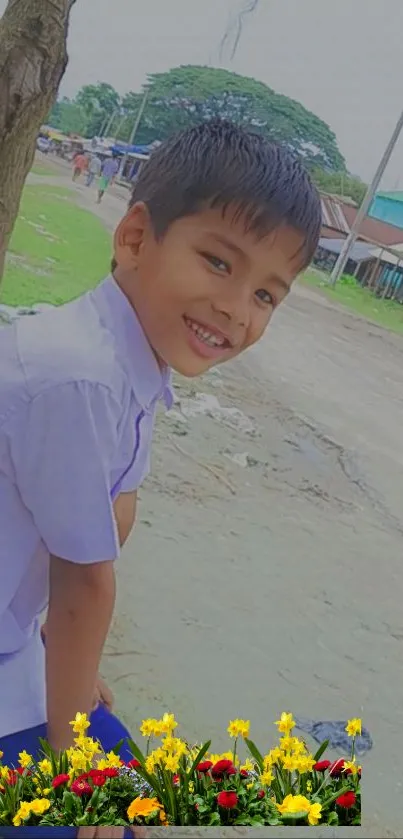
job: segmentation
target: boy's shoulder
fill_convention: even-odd
[[[48,389],[59,386],[83,381],[108,388],[120,402],[125,384],[125,375],[116,352],[113,336],[103,324],[97,310],[93,305],[89,294],[56,308],[31,316],[23,316],[12,327],[6,327],[4,331],[9,332],[10,347],[7,356],[9,369],[7,379],[11,385],[13,378],[13,363],[15,367],[15,377],[14,382],[17,388],[23,384],[28,398],[33,398]],[[0,404],[2,387],[0,382]]]

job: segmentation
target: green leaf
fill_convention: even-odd
[[[318,762],[328,747],[329,745],[329,740],[325,740],[314,755],[315,762]]]
[[[261,771],[263,771],[263,767],[264,763],[263,757],[256,746],[254,742],[246,738],[245,737],[245,742],[252,756],[256,761]]]
[[[187,774],[189,779],[193,773],[197,766],[202,760],[202,759],[209,749],[211,744],[211,739],[202,746],[188,773]]]
[[[123,745],[125,741],[123,737],[119,742],[112,750],[113,753],[119,756],[121,748]]]
[[[339,821],[338,814],[334,811],[329,814],[328,818],[327,823],[329,826],[338,825]]]
[[[133,755],[141,764],[143,767],[145,764],[145,757],[139,748],[134,742],[134,741],[129,738],[128,740],[128,744],[131,751]]]

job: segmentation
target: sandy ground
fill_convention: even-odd
[[[118,609],[102,667],[116,693],[118,713],[134,729],[142,717],[174,710],[188,738],[213,737],[218,749],[226,746],[225,726],[233,715],[252,718],[252,736],[264,747],[276,735],[272,722],[283,708],[319,720],[362,716],[374,739],[374,748],[364,759],[364,825],[361,836],[403,836],[402,779],[402,657],[403,649],[402,580],[403,340],[355,316],[300,286],[276,317],[265,339],[242,359],[193,383],[178,378],[175,412],[158,418],[152,474],[141,490],[138,523],[120,559]],[[120,196],[109,194],[99,209],[94,205],[94,194],[76,186],[77,202],[96,211],[111,229],[125,208]],[[220,410],[237,407],[242,416]]]

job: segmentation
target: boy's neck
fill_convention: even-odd
[[[131,296],[131,289],[133,282],[132,273],[129,278],[127,274],[117,267],[112,272],[112,277],[128,301],[134,312],[146,337],[152,351],[161,370],[162,371],[166,370],[168,365],[161,359],[155,351],[144,328]]]

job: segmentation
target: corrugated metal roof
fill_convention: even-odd
[[[372,257],[374,253],[374,247],[364,242],[356,241],[349,254],[349,258],[356,262],[360,262]],[[345,239],[329,239],[324,237],[319,240],[319,246],[328,251],[336,254],[340,253],[342,248],[345,243]],[[403,252],[402,254],[402,260],[403,258]]]
[[[343,202],[342,198],[338,199],[322,192],[321,197],[321,201],[323,225],[338,231],[343,234],[348,235],[357,215],[357,208]],[[391,224],[366,216],[360,226],[359,235],[377,245],[394,246],[403,242],[403,230]]]
[[[375,198],[380,197],[399,202],[403,202],[403,191],[392,191],[388,192],[380,192],[376,193]]]

